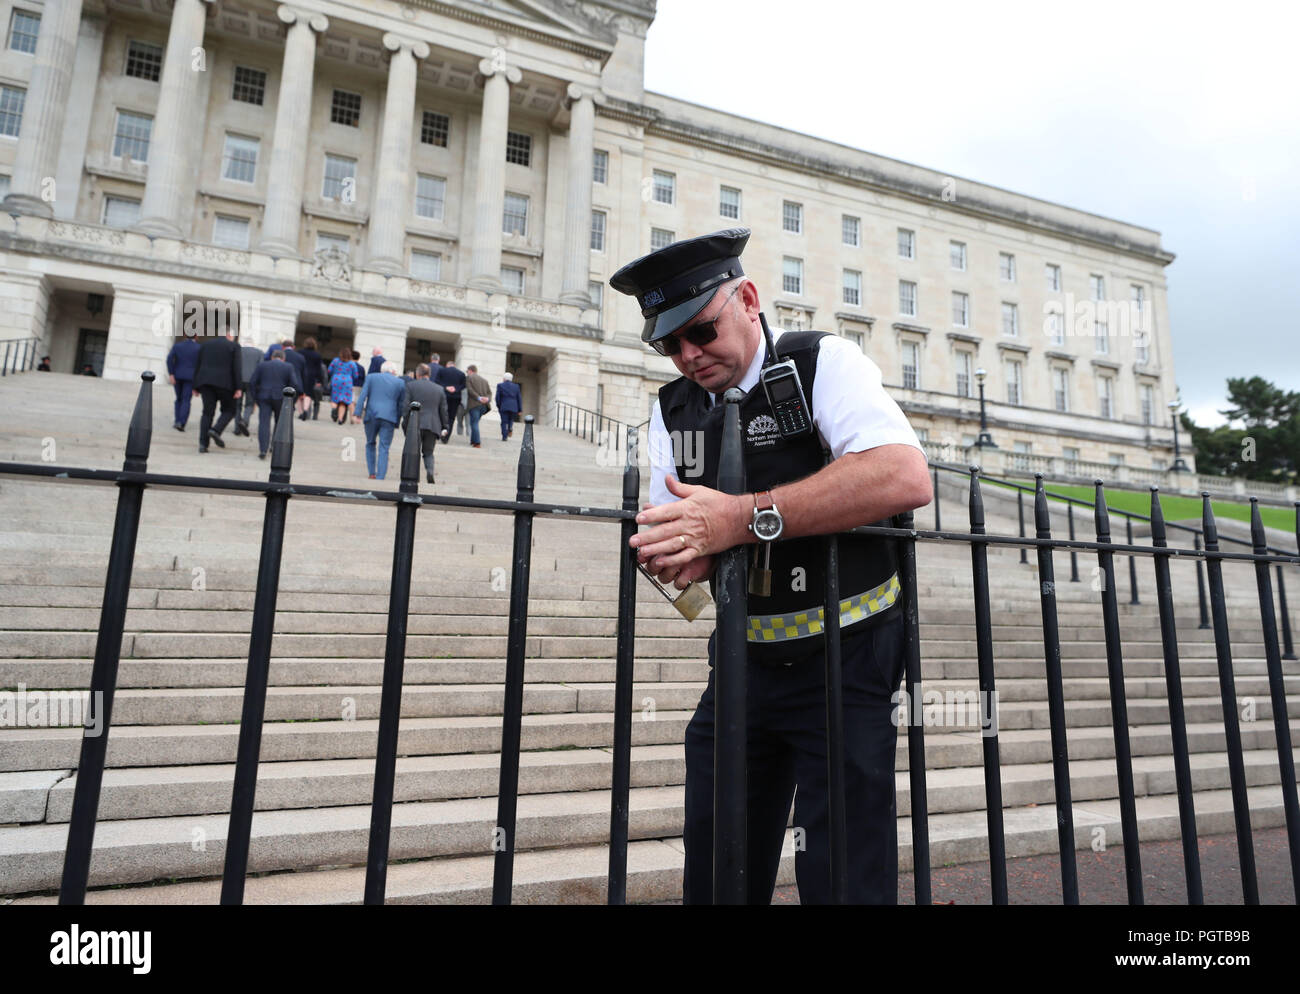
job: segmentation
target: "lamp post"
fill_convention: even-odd
[[[995,449],[997,448],[988,430],[986,411],[984,384],[987,374],[986,370],[981,367],[975,370],[975,375],[979,391],[980,413],[980,432],[975,446],[980,449],[987,448]]]
[[[1191,472],[1181,456],[1178,435],[1178,418],[1180,403],[1178,399],[1169,402],[1168,406],[1171,412],[1173,431],[1174,455],[1173,472]]]

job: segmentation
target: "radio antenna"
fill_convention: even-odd
[[[767,353],[763,366],[767,367],[776,361],[776,352],[773,338],[771,333],[764,313],[760,310],[759,317],[766,343]]]

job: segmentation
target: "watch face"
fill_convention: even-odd
[[[781,533],[783,529],[783,521],[780,515],[775,510],[760,510],[753,520],[753,527],[755,534],[760,540],[769,541],[776,539]]]

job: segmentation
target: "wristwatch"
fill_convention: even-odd
[[[770,542],[779,538],[783,530],[783,519],[772,498],[771,490],[754,494],[755,503],[752,520],[748,527],[761,542]]]

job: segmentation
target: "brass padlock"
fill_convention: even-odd
[[[713,600],[701,584],[693,581],[677,596],[673,597],[664,585],[638,561],[637,567],[652,583],[677,611],[688,621],[694,621],[699,615]]]
[[[752,596],[771,597],[772,573],[770,568],[771,548],[771,542],[761,542],[753,551],[753,560],[750,567],[747,592]],[[761,557],[763,565],[758,565]]]

